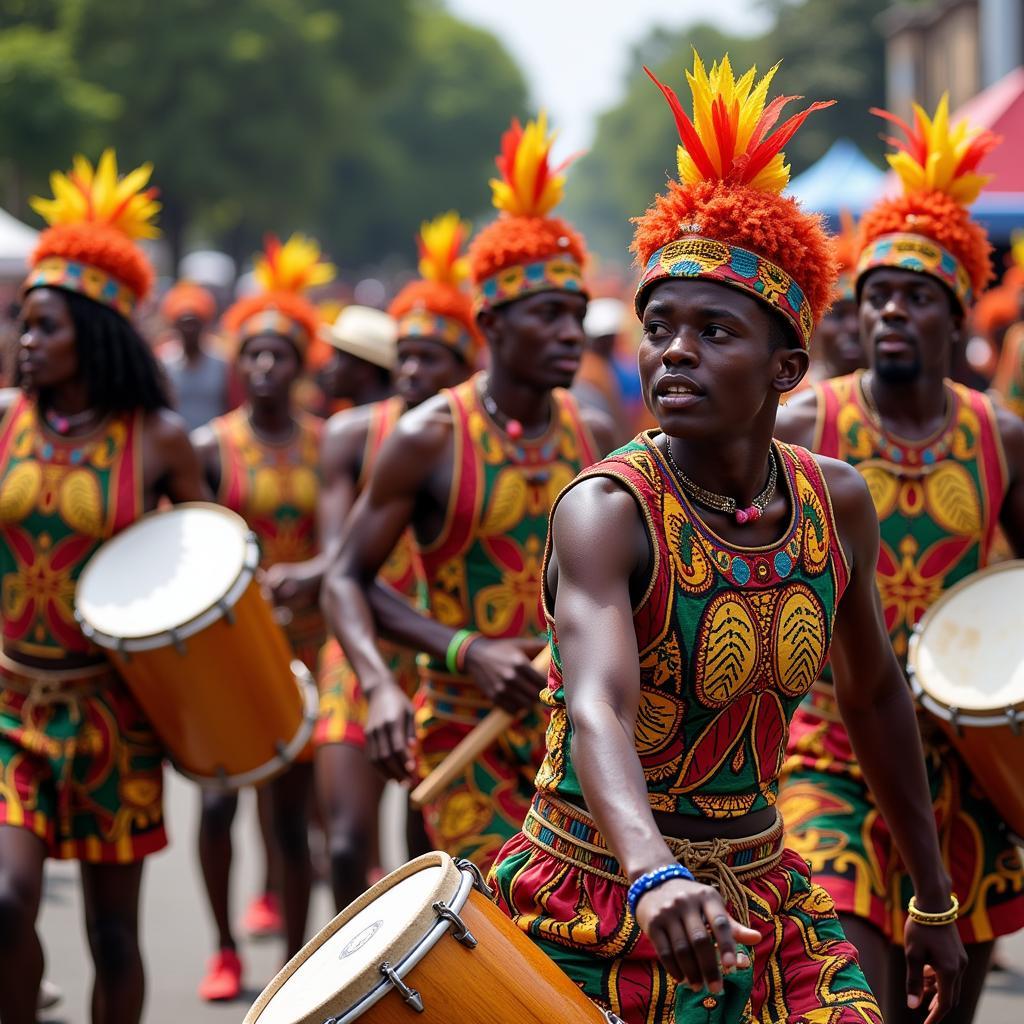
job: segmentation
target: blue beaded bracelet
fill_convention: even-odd
[[[638,901],[643,895],[667,881],[676,878],[693,881],[694,877],[691,871],[681,864],[677,863],[672,863],[638,877],[630,886],[628,891],[627,900],[630,911],[635,917]]]

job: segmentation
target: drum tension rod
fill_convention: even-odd
[[[1020,735],[1021,727],[1018,710],[1014,707],[1010,706],[1005,709],[1005,714],[1008,720],[1009,726],[1013,735]]]
[[[488,885],[481,871],[477,865],[468,859],[460,858],[456,858],[454,862],[456,867],[461,871],[468,871],[473,877],[473,887],[489,899],[493,898],[494,894],[492,889]]]
[[[224,598],[220,598],[216,603],[217,608],[228,625],[234,625],[236,620],[232,607],[228,605]]]
[[[454,926],[451,933],[453,937],[468,948],[473,949],[478,945],[478,941],[469,930],[457,912],[441,901],[432,904],[433,909],[439,918],[448,921]]]
[[[422,997],[418,991],[407,986],[399,976],[389,962],[385,961],[380,966],[379,970],[401,996],[406,1004],[418,1013],[424,1012],[424,1005]]]
[[[949,709],[950,723],[953,730],[957,737],[961,737],[963,734],[963,730],[960,721],[960,716],[961,712],[959,708],[955,706],[951,706]]]

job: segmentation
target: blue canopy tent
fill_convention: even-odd
[[[858,216],[871,206],[880,194],[885,173],[874,165],[851,140],[841,138],[812,166],[791,180],[787,193],[800,201],[806,209],[821,213],[827,217],[833,230],[837,229],[842,210]]]

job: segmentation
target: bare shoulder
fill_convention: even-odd
[[[807,389],[794,397],[778,410],[775,428],[775,436],[780,440],[809,448],[813,446],[818,407],[818,397],[815,389]]]
[[[637,501],[624,485],[609,477],[597,475],[586,477],[571,485],[558,500],[552,522],[552,536],[561,566],[577,563],[582,566],[589,562],[613,563],[628,572],[632,571],[638,556],[646,556],[646,537]],[[632,537],[637,543],[623,542]]]
[[[335,413],[327,420],[324,428],[323,439],[324,443],[341,446],[354,443],[358,439],[365,440],[373,413],[373,404],[358,406]]]
[[[453,432],[452,410],[443,394],[437,394],[403,415],[388,440],[388,444],[394,447],[401,446],[416,457],[427,460],[433,465],[444,454]]]
[[[828,489],[833,507],[838,515],[844,512],[863,513],[867,507],[874,516],[874,508],[867,485],[863,477],[854,466],[840,460],[821,455],[813,454],[813,458],[819,467]]]
[[[616,425],[609,414],[593,405],[580,403],[580,417],[591,433],[598,450],[601,455],[607,454],[616,447]]]
[[[217,436],[213,428],[209,423],[194,429],[189,436],[192,445],[199,454],[205,456],[212,452],[216,451],[218,444]]]
[[[146,438],[161,448],[173,449],[183,444],[190,445],[189,432],[185,420],[177,413],[169,409],[164,408],[150,411],[145,416],[143,427]]]

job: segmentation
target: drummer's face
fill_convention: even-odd
[[[297,350],[291,342],[278,335],[265,334],[255,337],[247,341],[240,352],[238,360],[238,370],[242,385],[248,398],[260,400],[287,400],[290,389],[302,368]]]
[[[66,302],[58,290],[46,288],[36,288],[28,293],[22,306],[18,361],[19,384],[27,391],[35,392],[41,389],[57,387],[75,378],[79,371],[75,327]]]

